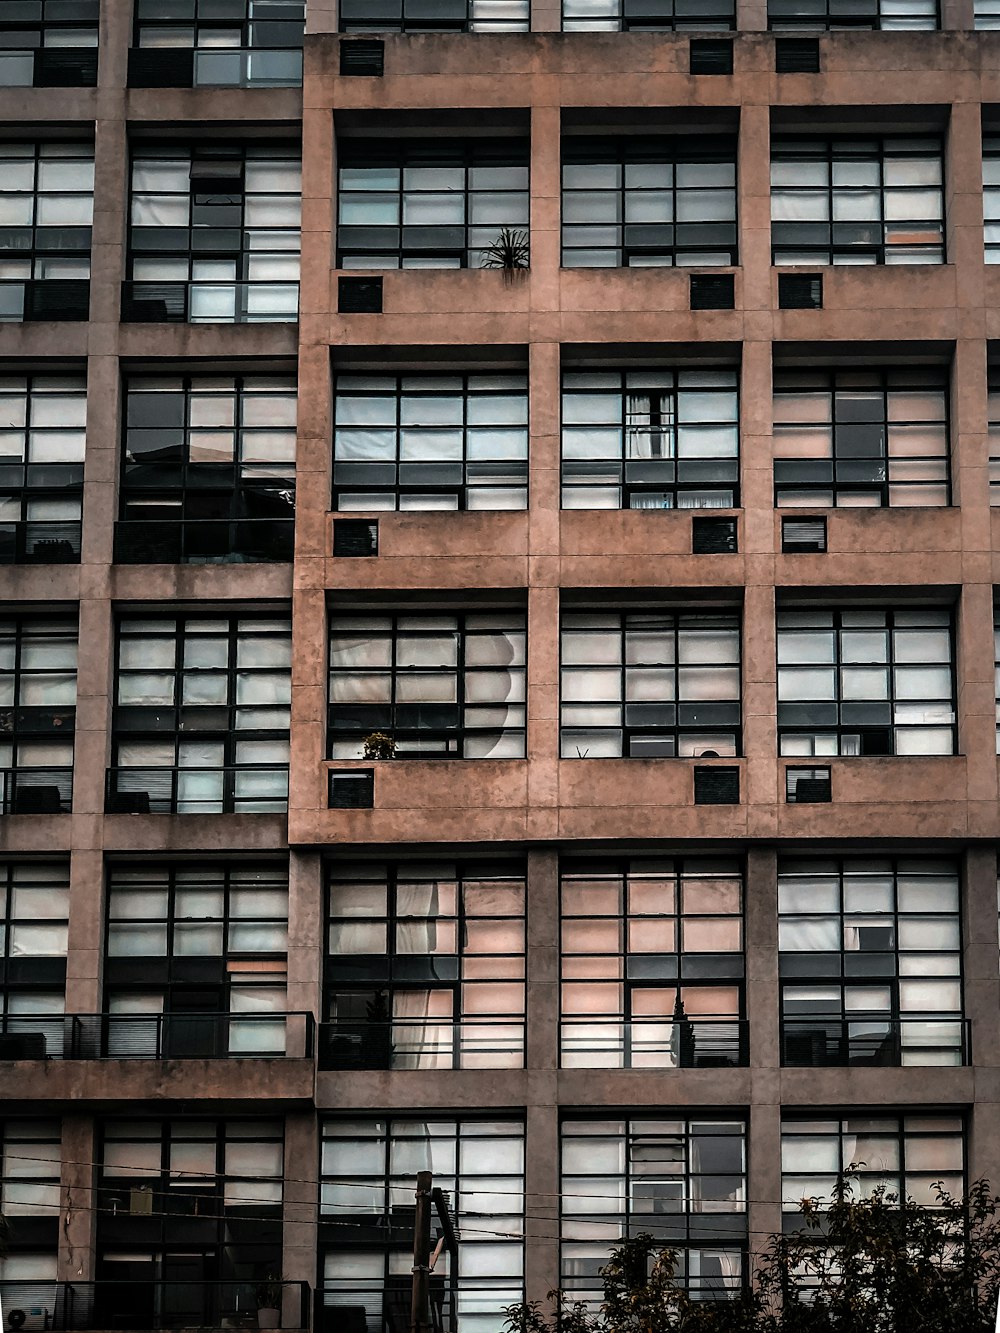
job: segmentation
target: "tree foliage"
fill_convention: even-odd
[[[605,1296],[598,1312],[558,1291],[550,1292],[550,1312],[534,1301],[505,1309],[504,1333],[994,1333],[1000,1275],[1000,1202],[983,1179],[974,1184],[965,1198],[955,1199],[940,1184],[933,1186],[933,1207],[925,1207],[882,1186],[860,1198],[857,1178],[848,1170],[827,1203],[812,1198],[801,1202],[803,1225],[797,1232],[773,1237],[756,1260],[753,1286],[729,1300],[694,1300],[675,1279],[680,1255],[645,1233],[624,1241],[601,1271]]]

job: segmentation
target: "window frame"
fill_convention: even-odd
[[[940,5],[938,0],[932,0],[934,13],[908,15],[893,12],[885,0],[878,0],[873,11],[864,0],[854,0],[856,12],[848,12],[835,0],[768,0],[768,31],[783,32],[888,31],[939,31],[941,24]]]
[[[0,1119],[0,1201],[5,1218],[31,1218],[25,1227],[26,1234],[19,1246],[16,1232],[11,1239],[16,1243],[9,1252],[13,1257],[24,1245],[34,1250],[43,1248],[38,1244],[36,1228],[42,1219],[51,1224],[53,1253],[56,1245],[55,1227],[59,1219],[61,1204],[62,1125],[59,1116],[45,1116],[40,1119],[10,1114]],[[13,1184],[15,1191],[20,1185],[23,1189],[36,1191],[41,1197],[32,1202],[25,1200],[15,1201],[7,1197]],[[31,1163],[24,1174],[10,1174],[10,1162],[19,1160]],[[41,1152],[41,1145],[55,1148],[54,1160]],[[15,1233],[16,1222],[10,1229]]]
[[[0,279],[0,299],[6,290],[19,287],[23,290],[29,281],[73,280],[89,282],[92,239],[94,190],[94,146],[91,141],[39,140],[25,142],[5,140],[0,146],[0,167],[10,172],[8,180],[16,180],[15,164],[31,161],[31,187],[15,191],[8,183],[6,198],[12,204],[19,199],[30,198],[30,222],[3,226],[0,238],[0,258],[6,271]],[[42,189],[42,167],[60,162],[83,163],[90,168],[90,189],[73,188]],[[39,223],[40,204],[48,198],[89,201],[88,222],[84,223]],[[22,313],[8,311],[5,302],[0,318],[9,322],[23,319],[23,294]],[[55,280],[48,272],[49,268],[55,269]]]
[[[481,0],[458,0],[449,7],[456,11],[464,4],[465,16],[463,20],[444,18],[437,22],[432,19],[409,19],[405,11],[411,0],[360,0],[363,8],[374,9],[381,3],[382,8],[371,20],[344,18],[344,0],[340,0],[338,30],[343,33],[384,32],[418,33],[429,32],[456,32],[483,33],[528,32],[530,19],[529,0],[520,0],[523,10],[523,16],[515,19],[485,18],[476,14],[476,9]],[[399,18],[394,17],[393,11],[399,13]]]
[[[562,0],[561,13],[561,31],[566,32],[606,31],[643,32],[680,32],[735,31],[736,25],[735,4],[727,4],[725,0],[711,0],[707,3],[701,3],[697,0],[645,0],[642,14],[637,13],[639,6],[624,0],[604,0],[608,10],[607,14],[588,16],[566,15],[567,7],[571,7],[573,0]]]

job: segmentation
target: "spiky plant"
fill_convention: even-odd
[[[497,239],[482,250],[481,267],[485,269],[501,270],[506,284],[512,283],[516,278],[521,277],[528,271],[530,254],[527,231],[505,228],[501,229]]]

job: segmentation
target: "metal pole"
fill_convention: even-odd
[[[411,1333],[432,1333],[430,1320],[429,1299],[430,1234],[431,1212],[432,1172],[423,1171],[417,1173],[416,1204],[413,1251],[411,1321]]]

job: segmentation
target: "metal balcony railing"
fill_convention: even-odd
[[[205,282],[131,281],[123,283],[122,318],[123,322],[210,322],[233,323],[256,322],[297,322],[299,282]]]
[[[391,1275],[383,1284],[376,1281],[366,1285],[353,1281],[327,1280],[323,1291],[317,1291],[315,1333],[365,1333],[373,1328],[385,1333],[411,1333],[410,1312],[413,1280],[407,1275]],[[488,1328],[499,1327],[504,1307],[523,1301],[523,1279],[514,1276],[491,1279],[448,1279],[434,1272],[430,1278],[428,1292],[433,1333],[455,1333],[459,1326],[459,1313],[475,1327]],[[402,1229],[399,1243],[404,1246],[408,1238]]]
[[[781,1023],[782,1063],[786,1067],[907,1066],[959,1066],[969,1064],[971,1059],[971,1024],[965,1019],[916,1019],[891,1022],[877,1019],[829,1020],[813,1018],[800,1020],[786,1019]]]
[[[33,49],[0,49],[0,87],[96,87],[98,63],[97,33],[95,29],[94,36],[95,44],[90,47],[44,47]]]
[[[135,47],[129,50],[128,69],[129,87],[241,87],[245,88],[296,87],[302,84],[303,56],[301,48],[182,48]]]
[[[117,522],[115,526],[114,558],[117,563],[246,563],[291,561],[294,543],[294,519],[261,519],[152,521],[126,520]]]
[[[288,764],[258,764],[220,767],[113,767],[107,770],[106,807],[107,813],[154,814],[281,813],[287,810],[288,780]]]
[[[343,1020],[319,1024],[319,1068],[325,1070],[384,1069],[524,1068],[525,1024],[523,1019],[499,1019],[453,1020],[409,1018],[404,1020],[383,1021]]]
[[[220,1013],[87,1014],[83,1015],[19,1014],[0,1017],[0,1059],[28,1060],[41,1059],[225,1059],[258,1058],[311,1059],[314,1051],[314,1017],[309,1012],[265,1013],[239,1011]]]
[[[561,1062],[563,1068],[621,1068],[666,1069],[739,1067],[748,1065],[748,1025],[746,1020],[687,1018],[677,1020],[653,1018],[625,1021],[589,1016],[577,1019],[563,1019],[561,1023]]]
[[[0,769],[0,814],[54,814],[71,812],[73,772],[72,766],[47,768],[22,766]]]
[[[0,281],[0,322],[69,321],[86,321],[89,316],[89,304],[90,286],[89,279],[27,279]]]
[[[248,1279],[210,1282],[168,1282],[118,1281],[92,1282],[0,1281],[0,1297],[7,1327],[34,1330],[160,1330],[196,1328],[202,1331],[269,1326],[258,1319],[262,1298],[267,1298],[260,1281]],[[311,1290],[307,1282],[280,1282],[280,1301],[274,1326],[282,1330],[303,1330],[310,1326]]]
[[[45,564],[79,563],[81,544],[81,523],[77,521],[22,521],[0,523],[0,564],[38,563]]]

